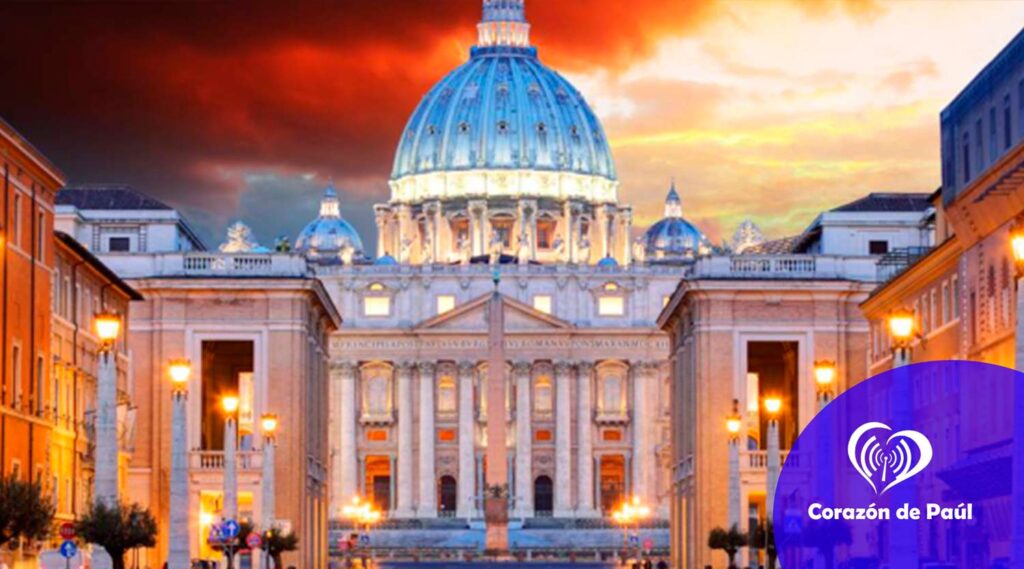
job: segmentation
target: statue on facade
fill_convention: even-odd
[[[495,264],[499,262],[504,248],[504,243],[500,233],[497,231],[492,231],[489,246],[490,263]]]
[[[289,239],[287,235],[281,235],[275,240],[275,244],[274,248],[275,252],[282,253],[287,253],[292,251],[292,246]]]
[[[578,245],[578,253],[577,262],[581,264],[590,264],[591,246],[588,236],[581,235]]]
[[[270,251],[259,245],[254,236],[251,229],[247,225],[241,221],[236,221],[228,227],[227,232],[226,241],[219,246],[219,251],[223,253],[265,253]]]
[[[639,236],[634,241],[632,245],[632,262],[638,265],[643,265],[646,261],[646,246],[643,237]]]
[[[434,252],[432,236],[430,231],[427,231],[423,237],[422,246],[422,255],[424,264],[432,264],[434,261]]]
[[[529,233],[525,230],[520,233],[517,254],[517,259],[519,264],[527,264],[531,261],[532,253],[532,248]]]
[[[413,241],[407,238],[401,241],[400,248],[399,260],[404,263],[409,262],[409,258]]]
[[[345,242],[342,246],[339,252],[339,256],[343,264],[348,265],[354,264],[353,263],[355,253],[355,249],[350,242]]]
[[[563,263],[567,261],[565,253],[565,242],[560,233],[555,238],[552,244],[552,247],[555,252],[557,260]]]
[[[460,235],[457,240],[456,251],[458,258],[458,262],[461,264],[466,265],[470,263],[472,254],[470,240],[467,235]]]

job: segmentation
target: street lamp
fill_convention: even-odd
[[[630,526],[635,526],[635,533],[637,540],[637,561],[639,562],[641,555],[640,556],[639,534],[641,521],[649,517],[651,513],[650,508],[641,502],[639,496],[633,496],[632,499],[623,502],[620,507],[612,512],[612,520],[623,527],[624,535],[624,544],[628,551],[628,540]]]
[[[916,336],[916,324],[914,311],[906,308],[900,308],[891,312],[888,319],[889,331],[893,341],[893,367],[901,367],[910,364],[910,343]]]
[[[167,569],[189,569],[190,565],[188,505],[189,501],[186,451],[187,447],[187,407],[188,384],[192,370],[190,361],[186,359],[172,359],[168,365],[168,371],[172,384],[172,448],[170,482],[169,516],[170,520]]]
[[[818,403],[819,411],[824,408],[834,395],[833,386],[835,382],[837,373],[837,367],[835,362],[830,360],[823,360],[814,362],[814,371],[815,381],[817,385]]]
[[[739,463],[740,432],[742,428],[742,418],[739,412],[739,399],[734,399],[731,413],[726,417],[726,428],[729,435],[729,456],[728,469],[729,477],[728,490],[729,494],[728,511],[728,520],[729,528],[740,525],[740,502]]]
[[[236,415],[239,405],[239,398],[234,394],[221,396],[221,407],[225,414],[224,443],[224,456],[223,499],[222,516],[225,521],[237,521],[238,507],[237,484],[237,419]],[[225,543],[224,549],[227,569],[233,569],[233,553],[231,544]]]
[[[767,454],[766,459],[767,477],[766,514],[770,520],[773,515],[774,501],[781,465],[779,422],[778,418],[782,409],[782,399],[777,396],[767,396],[763,402],[767,417]]]
[[[1011,547],[1011,563],[1020,564],[1024,558],[1024,457],[1024,422],[1017,418],[1014,422],[1014,442],[1011,485],[1013,498],[1012,503],[1013,518],[1011,522],[1012,526]],[[1018,371],[1024,370],[1024,286],[1021,286],[1021,280],[1024,276],[1024,218],[1018,217],[1010,228],[1010,242],[1016,268],[1016,319],[1015,342],[1015,366]],[[1024,382],[1016,381],[1014,388],[1014,409],[1024,405]]]
[[[267,413],[261,416],[260,424],[264,436],[263,447],[263,457],[261,486],[262,496],[262,525],[267,530],[272,530],[276,516],[275,507],[275,459],[276,433],[278,425],[278,419],[275,414]],[[269,554],[266,565],[269,569]]]
[[[117,313],[110,311],[102,311],[94,315],[93,329],[100,342],[97,370],[97,407],[95,457],[95,486],[94,493],[97,500],[111,505],[118,500],[119,486],[118,476],[119,458],[117,434],[117,367],[113,347],[118,338],[121,328],[121,318]]]
[[[346,519],[352,520],[356,527],[363,526],[367,536],[367,541],[369,541],[369,534],[372,525],[378,523],[382,518],[382,513],[375,506],[372,502],[362,500],[359,496],[355,496],[350,505],[347,505],[342,508],[342,516]],[[368,566],[364,560],[363,567]],[[369,555],[372,557],[372,550]]]

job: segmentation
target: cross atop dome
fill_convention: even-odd
[[[478,47],[502,47],[525,48],[530,46],[529,37],[530,25],[526,22],[525,11],[525,0],[483,0],[483,15],[482,20],[478,25]]]

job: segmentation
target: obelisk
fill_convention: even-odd
[[[498,288],[500,281],[499,269],[494,268],[494,291],[488,305],[488,320],[489,326],[487,380],[487,425],[485,516],[486,529],[485,550],[488,554],[500,557],[508,554],[508,452],[506,438],[506,388],[503,304]]]

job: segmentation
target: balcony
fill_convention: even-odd
[[[119,274],[127,278],[160,277],[306,277],[312,274],[305,258],[295,253],[250,253],[180,252],[140,256],[102,255],[103,262]]]
[[[791,255],[752,255],[716,256],[699,259],[694,270],[694,278],[727,279],[786,280],[814,279],[819,280],[849,280],[872,282],[877,278],[875,259],[870,257],[848,257],[802,254]]]
[[[223,451],[198,451],[190,451],[188,461],[189,469],[195,472],[220,472],[224,471],[225,460]],[[236,455],[237,459],[237,467],[239,471],[259,471],[262,467],[262,453],[258,451],[238,451]]]
[[[755,450],[751,451],[740,451],[740,468],[741,474],[745,473],[764,474],[767,472],[767,450]],[[785,464],[790,453],[786,449],[780,452],[781,458],[780,465]],[[797,455],[793,454],[793,464],[797,464]]]

